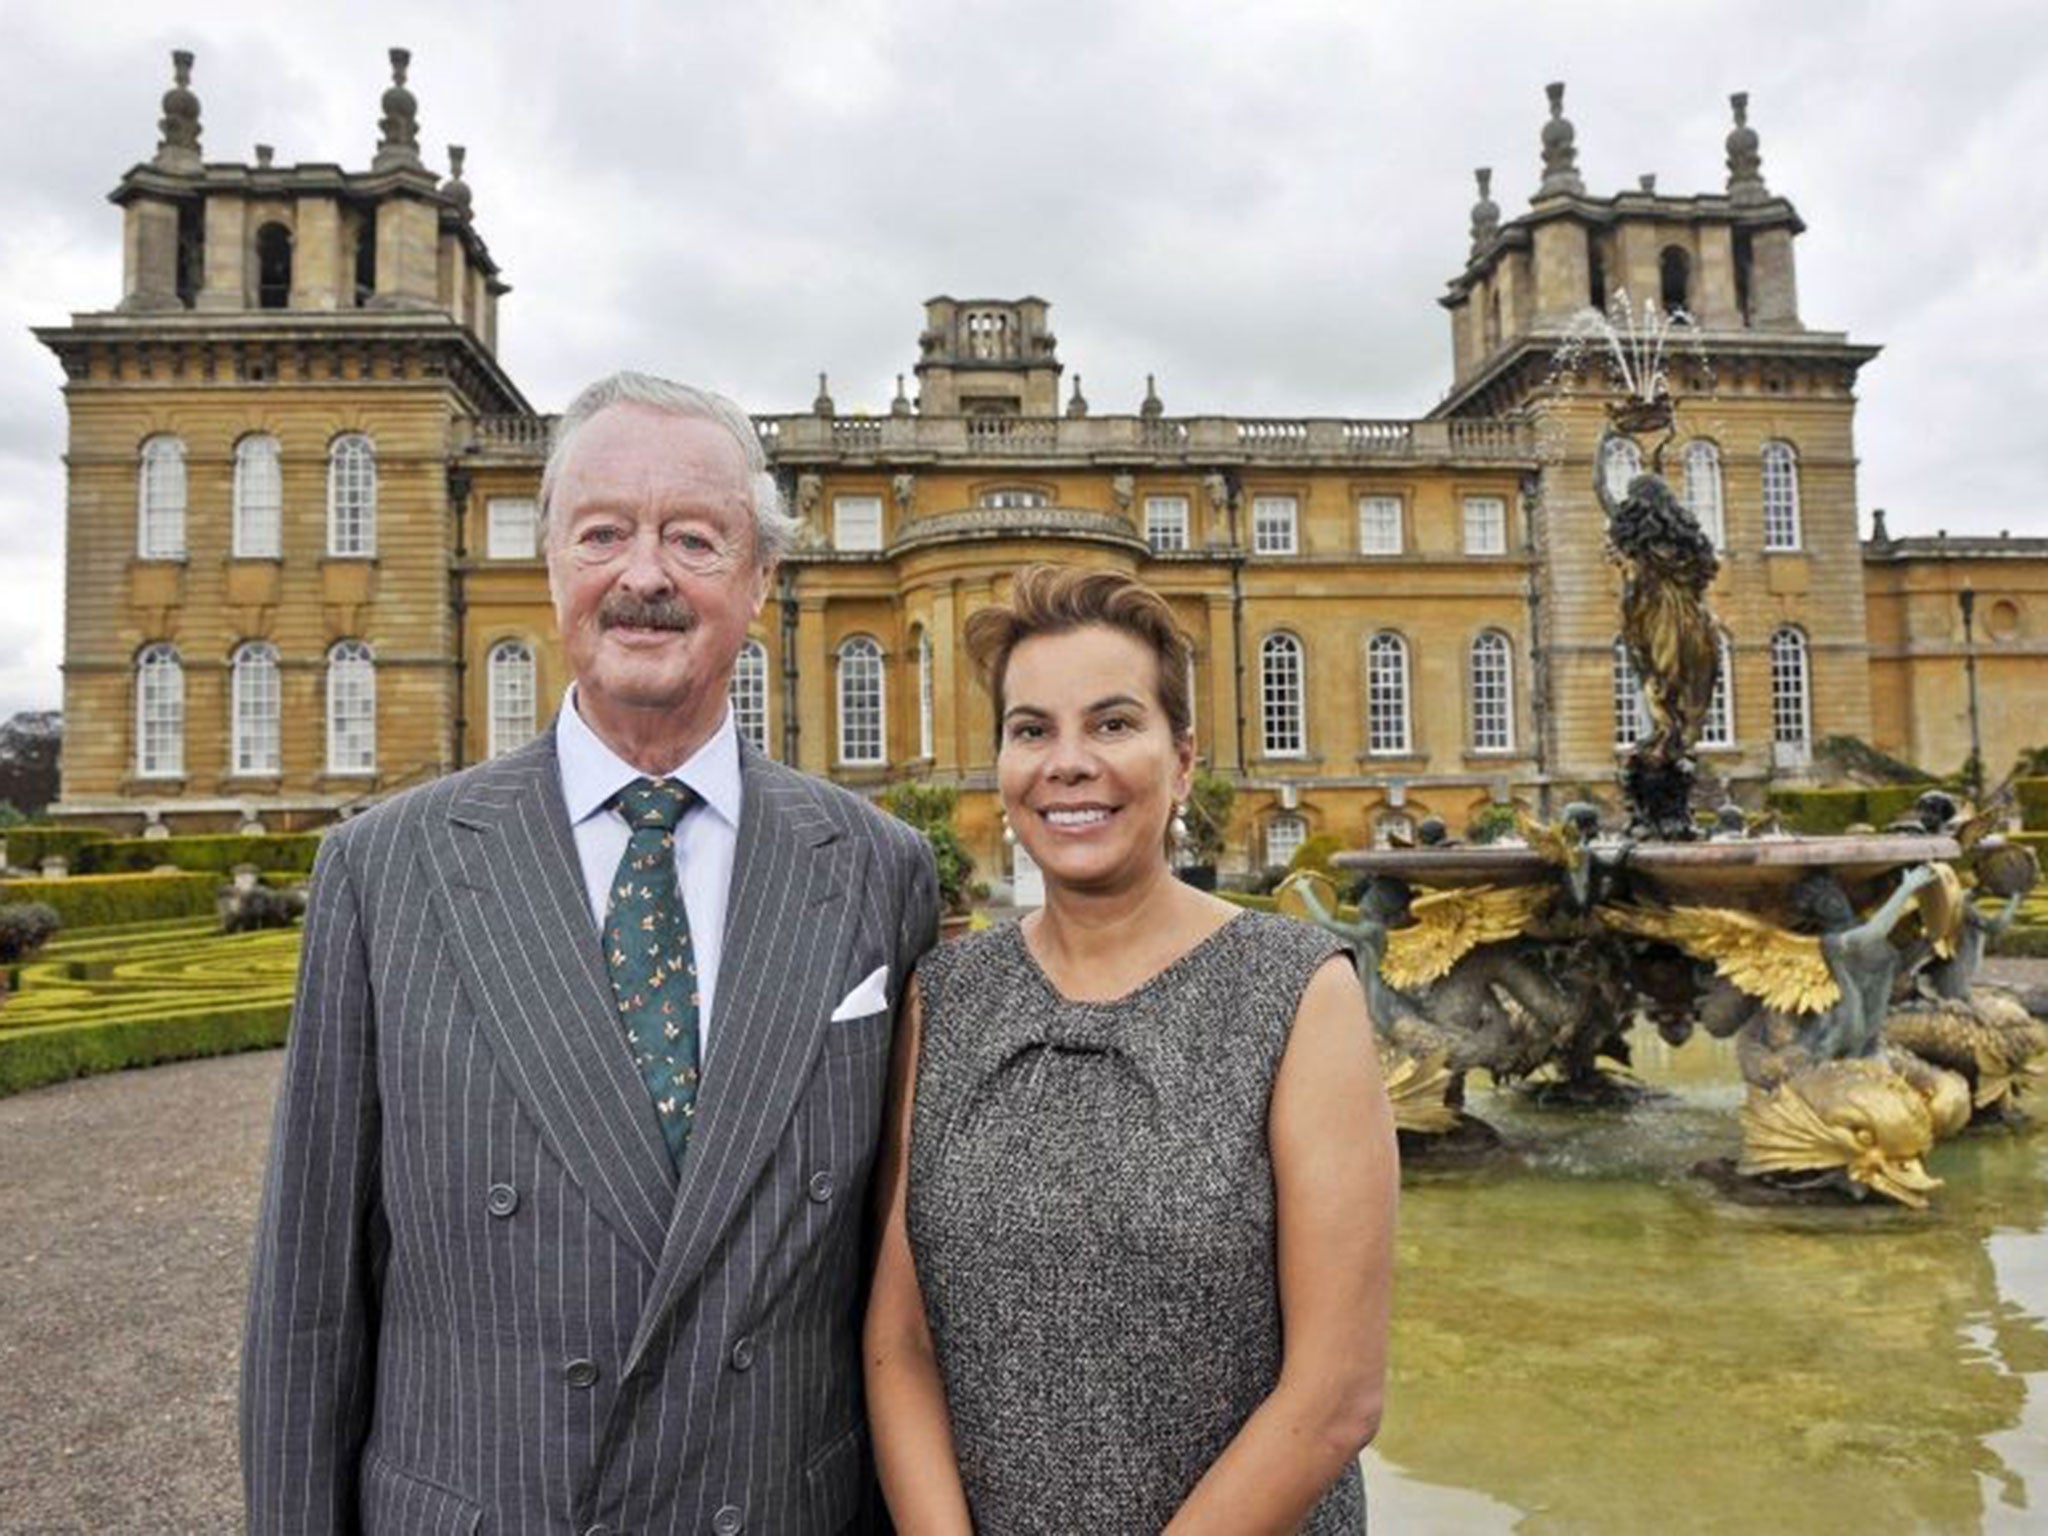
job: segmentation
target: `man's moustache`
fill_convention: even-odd
[[[598,613],[600,628],[628,627],[683,632],[695,627],[697,617],[688,608],[674,602],[651,602],[619,601],[604,605]]]

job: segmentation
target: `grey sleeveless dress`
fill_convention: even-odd
[[[1248,911],[1121,1000],[1072,1003],[1053,990],[1014,923],[934,948],[918,966],[924,1020],[912,1126],[907,1221],[970,1507],[983,1535],[1159,1532],[1277,1381],[1281,1357],[1274,1195],[1266,1129],[1271,1088],[1304,987],[1339,944],[1306,924]],[[1355,1464],[1330,1489],[1301,1529],[1318,1535],[1365,1529],[1363,1482]]]

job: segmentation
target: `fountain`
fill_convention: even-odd
[[[1696,1171],[1742,1203],[1826,1203],[1879,1198],[1918,1209],[1939,1184],[1921,1162],[1934,1141],[1984,1117],[2010,1118],[2048,1070],[2048,1029],[2007,994],[1974,982],[1985,944],[2040,875],[2033,852],[1997,837],[1998,807],[1967,817],[1947,795],[1928,794],[1907,826],[1862,836],[1754,836],[1735,807],[1696,808],[1696,749],[1714,695],[1724,633],[1706,598],[1719,564],[1712,544],[1660,471],[1682,407],[1669,370],[1670,347],[1691,322],[1647,305],[1639,322],[1623,293],[1611,318],[1590,309],[1575,321],[1560,366],[1577,369],[1598,347],[1612,384],[1593,480],[1622,582],[1621,632],[1647,704],[1648,724],[1619,773],[1626,825],[1605,831],[1598,806],[1573,804],[1551,825],[1520,813],[1520,839],[1481,847],[1431,846],[1339,854],[1335,864],[1362,877],[1355,920],[1340,915],[1334,881],[1300,874],[1281,888],[1281,908],[1342,933],[1356,948],[1406,1151],[1488,1148],[1499,1138],[1465,1111],[1466,1076],[1482,1068],[1498,1082],[1528,1082],[1549,1103],[1629,1103],[1645,1090],[1600,1063],[1629,1066],[1629,1026],[1645,1019],[1674,1047],[1698,1032],[1732,1041],[1745,1089],[1740,1156],[1703,1162]],[[1619,492],[1607,482],[1610,459],[1640,464],[1647,463]],[[2008,903],[1997,916],[1978,910],[1979,894]]]

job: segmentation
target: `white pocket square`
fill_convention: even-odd
[[[840,1022],[874,1014],[889,1008],[888,986],[889,970],[885,964],[866,977],[839,1003],[830,1016],[830,1022]]]

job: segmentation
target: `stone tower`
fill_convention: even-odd
[[[1799,776],[1819,738],[1870,733],[1867,639],[1859,563],[1852,435],[1855,374],[1878,350],[1806,325],[1798,305],[1793,242],[1805,227],[1790,202],[1767,191],[1746,93],[1734,95],[1725,190],[1682,197],[1658,193],[1654,174],[1611,196],[1589,195],[1578,173],[1576,128],[1564,114],[1563,85],[1550,86],[1539,183],[1525,214],[1496,221],[1483,183],[1468,261],[1440,301],[1451,315],[1454,382],[1438,417],[1521,415],[1530,422],[1545,463],[1529,493],[1532,533],[1538,544],[1539,626],[1533,676],[1549,775],[1567,785],[1603,785],[1613,775],[1622,684],[1614,673],[1616,578],[1604,559],[1603,517],[1592,489],[1593,460],[1609,395],[1599,346],[1577,368],[1560,370],[1588,310],[1684,315],[1695,331],[1667,356],[1682,411],[1662,469],[1720,544],[1723,564],[1714,604],[1732,631],[1728,747],[1708,750],[1706,766],[1724,780]]]
[[[450,766],[461,676],[460,617],[447,602],[454,540],[446,449],[454,421],[528,409],[495,357],[498,301],[508,291],[474,221],[459,162],[445,184],[420,160],[417,102],[403,81],[410,56],[394,49],[373,168],[352,172],[328,161],[280,165],[265,144],[248,163],[204,159],[192,54],[177,52],[154,157],[128,171],[110,197],[124,215],[123,290],[109,307],[36,332],[62,363],[69,423],[65,707],[71,720],[99,723],[68,741],[59,813],[108,811],[194,830],[314,824],[373,793]]]

